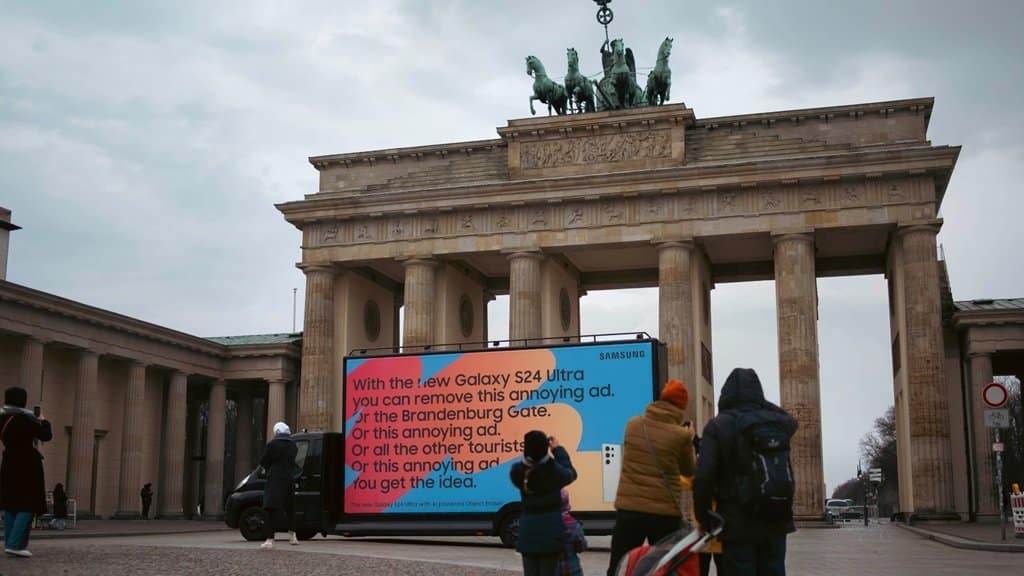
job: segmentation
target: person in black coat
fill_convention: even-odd
[[[146,483],[140,491],[140,495],[142,507],[142,519],[148,519],[154,493],[153,492],[151,483]]]
[[[3,458],[0,464],[0,507],[4,512],[5,553],[26,558],[33,556],[27,549],[33,516],[45,513],[47,508],[42,456],[33,444],[34,440],[49,441],[52,437],[51,425],[41,414],[37,417],[32,410],[26,409],[27,391],[17,386],[5,389],[4,405],[0,413],[0,437],[4,446]]]
[[[510,473],[511,482],[521,493],[522,510],[516,547],[521,554],[525,576],[555,576],[563,548],[564,533],[561,509],[561,489],[575,480],[577,475],[565,448],[561,447],[554,437],[548,437],[543,431],[530,431],[524,437],[524,457],[512,466]]]
[[[742,430],[754,425],[769,425],[785,432],[790,439],[798,427],[797,421],[781,408],[766,400],[757,374],[753,369],[737,368],[727,377],[719,401],[719,414],[706,425],[701,441],[696,473],[693,480],[695,513],[701,526],[707,530],[711,526],[708,512],[717,501],[717,512],[725,518],[724,529],[719,538],[723,546],[722,560],[727,574],[740,574],[781,576],[785,574],[786,535],[795,531],[791,510],[769,517],[757,514],[741,506],[737,479],[743,477],[740,446]]]
[[[50,523],[51,528],[62,530],[66,527],[66,519],[68,514],[67,503],[67,495],[62,483],[56,483],[52,494],[53,498],[53,517]]]
[[[281,515],[285,516],[291,544],[296,545],[298,541],[294,531],[294,480],[296,465],[297,446],[291,438],[290,429],[284,422],[279,422],[274,425],[274,437],[268,444],[259,464],[266,472],[266,481],[263,498],[263,507],[266,511],[265,542],[261,545],[261,549],[272,549],[276,528],[280,523]]]

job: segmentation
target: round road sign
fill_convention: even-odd
[[[1000,408],[1005,405],[1008,399],[1008,393],[1005,387],[1001,383],[993,382],[983,388],[983,400],[988,407],[993,408]]]

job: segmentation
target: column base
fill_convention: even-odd
[[[913,524],[919,522],[962,522],[961,515],[953,511],[930,512],[914,512],[910,513],[902,512],[898,512],[893,515],[894,521],[904,522],[908,524]]]
[[[188,518],[185,514],[181,513],[165,513],[157,515],[154,519],[163,520],[187,520]]]
[[[110,518],[112,519],[117,520],[139,520],[143,518],[140,512],[118,512]]]

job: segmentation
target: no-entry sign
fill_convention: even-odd
[[[1000,382],[992,382],[984,387],[982,396],[985,404],[991,408],[1000,408],[1004,406],[1008,399],[1008,393],[1005,387]]]

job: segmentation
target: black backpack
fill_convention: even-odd
[[[767,521],[783,521],[791,518],[795,486],[790,458],[790,439],[791,433],[783,423],[770,421],[750,424],[740,428],[738,438],[739,447],[735,493],[736,500],[742,509],[753,517]]]

